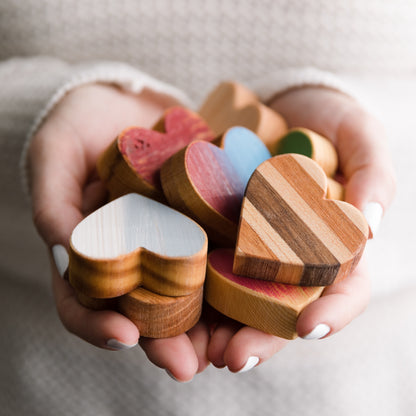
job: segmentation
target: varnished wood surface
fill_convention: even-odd
[[[325,286],[346,277],[359,261],[368,237],[368,226],[363,216],[356,208],[345,202],[325,199],[327,180],[323,171],[315,162],[305,156],[292,154],[273,157],[258,167],[249,182],[244,199],[240,223],[234,266],[234,273],[246,276],[305,286]]]
[[[222,82],[209,94],[198,113],[206,120],[217,136],[221,135],[229,128],[235,126],[242,126],[248,128],[261,138],[271,152],[275,152],[275,148],[277,141],[287,130],[287,125],[282,116],[260,102],[257,96],[251,91],[242,85],[234,82]]]
[[[69,272],[69,281],[74,288],[87,296],[95,298],[111,298],[128,293],[140,285],[153,292],[169,296],[180,296],[190,294],[202,285],[205,277],[207,245],[207,236],[201,227],[192,220],[167,206],[137,194],[129,194],[111,202],[84,219],[74,230],[71,237]]]
[[[205,299],[211,306],[226,316],[250,326],[271,334],[288,339],[296,338],[296,324],[298,316],[305,307],[321,295],[324,287],[301,287],[239,276],[232,273],[233,261],[233,250],[219,249],[212,251],[208,257],[208,266],[205,287]]]
[[[345,189],[343,185],[339,182],[336,180],[332,178],[327,178],[327,192],[326,197],[329,199],[333,199],[343,201],[345,200]]]
[[[111,299],[97,299],[91,298],[80,293],[77,294],[79,302],[88,308],[98,310],[111,309],[119,312],[126,316],[136,325],[139,330],[141,337],[161,338],[172,337],[176,336],[185,332],[192,328],[198,321],[201,314],[203,298],[203,288],[202,286],[185,296],[173,297],[160,295],[147,290],[143,288],[138,288],[120,297]]]

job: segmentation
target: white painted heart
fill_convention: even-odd
[[[204,283],[207,246],[207,237],[203,229],[189,218],[167,206],[137,194],[128,194],[109,203],[85,218],[74,230],[71,237],[69,277],[72,286],[86,295],[97,298],[115,297],[129,292],[139,285],[153,292],[169,296],[180,296],[188,294]]]

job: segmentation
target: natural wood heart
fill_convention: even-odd
[[[335,179],[327,177],[327,187],[326,198],[330,199],[334,199],[342,201],[346,200],[345,199],[345,189],[343,185]]]
[[[190,294],[185,296],[174,297],[158,295],[143,288],[138,288],[125,295],[116,298],[108,299],[97,299],[88,297],[81,293],[77,294],[79,302],[88,308],[98,310],[110,309],[118,311],[127,317],[136,325],[139,330],[141,337],[161,338],[172,337],[176,336],[185,332],[194,326],[198,321],[201,314],[203,299],[203,285]]]
[[[210,241],[220,246],[231,247],[235,244],[242,200],[247,181],[257,166],[271,156],[260,139],[249,130],[241,127],[235,127],[228,130],[221,141],[222,149],[211,143],[201,141],[192,143],[169,159],[163,166],[161,170],[161,180],[164,193],[170,205],[197,221],[206,231]]]
[[[258,97],[251,91],[240,84],[233,82],[223,82],[216,87],[210,94],[200,109],[199,114],[206,120],[217,136],[221,135],[229,128],[235,126],[242,126],[248,128],[261,138],[271,152],[274,153],[277,141],[287,130],[287,126],[285,121],[282,116],[270,108],[260,103]]]
[[[152,130],[139,127],[129,127],[123,131],[103,154],[99,160],[97,166],[98,173],[108,189],[112,199],[131,192],[137,192],[150,198],[164,202],[164,198],[160,184],[160,169],[163,163],[171,156],[194,140],[205,140],[210,141],[214,139],[215,135],[204,120],[197,114],[182,107],[172,107],[166,111],[163,117]]]
[[[313,161],[307,157],[295,154],[289,154],[274,157],[261,164],[252,175],[244,198],[233,270],[236,274],[285,283],[307,286],[327,286],[347,276],[359,260],[364,249],[369,233],[368,225],[359,210],[345,202],[325,199],[326,186],[326,176],[320,167]]]
[[[207,237],[203,229],[193,221],[180,213],[164,205],[138,194],[128,194],[107,204],[83,220],[74,230],[71,237],[70,251],[69,276],[70,283],[77,291],[94,298],[110,298],[128,293],[140,285],[153,292],[169,296],[181,296],[190,294],[203,285],[205,276],[207,245]]]
[[[298,316],[305,307],[320,296],[324,287],[301,287],[239,276],[232,273],[233,258],[234,254],[232,250],[219,249],[209,253],[208,260],[207,276],[205,286],[205,299],[211,306],[223,314],[231,318],[250,326],[271,334],[288,339],[296,338],[296,324]]]

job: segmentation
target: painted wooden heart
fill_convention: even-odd
[[[335,148],[329,140],[315,132],[307,128],[291,128],[283,137],[281,137],[277,145],[276,154],[284,154],[291,153],[302,154],[312,159],[320,165],[327,176],[332,177],[336,172],[338,165],[338,156]]]
[[[131,192],[135,192],[163,202],[164,199],[160,184],[160,168],[167,159],[194,140],[203,140],[210,141],[214,139],[215,135],[204,120],[197,114],[183,107],[172,107],[166,111],[163,117],[152,130],[139,127],[130,127],[121,132],[117,138],[103,154],[99,160],[97,166],[98,173],[108,189],[112,199]]]
[[[244,324],[274,335],[288,339],[296,338],[296,324],[298,316],[305,307],[320,296],[324,287],[302,287],[239,276],[232,273],[234,251],[227,249],[218,249],[211,252],[208,257],[207,276],[205,286],[205,300],[215,309],[227,316]]]
[[[235,274],[285,283],[307,286],[327,286],[347,276],[361,258],[370,230],[360,210],[345,202],[325,199],[326,186],[326,177],[322,169],[312,160],[305,156],[294,154],[273,157],[259,166],[250,179],[244,198],[233,270]]]
[[[197,221],[206,231],[211,242],[223,246],[234,246],[235,244],[242,200],[247,182],[252,173],[259,164],[270,157],[270,153],[260,139],[248,129],[241,127],[235,127],[228,130],[223,137],[220,144],[223,148],[218,147],[211,143],[199,141],[192,143],[169,159],[163,166],[161,170],[161,180],[164,193],[170,205]]]
[[[77,225],[72,234],[70,244],[69,282],[77,291],[94,298],[111,298],[129,293],[138,286],[142,286],[150,291],[167,296],[179,296],[188,295],[202,286],[205,276],[207,245],[207,236],[202,228],[186,216],[162,204],[137,194],[128,194],[109,203],[90,215]]]
[[[141,337],[162,338],[173,337],[183,333],[192,328],[198,321],[201,315],[203,300],[203,285],[188,295],[175,297],[160,295],[140,287],[122,296],[109,299],[103,299],[91,298],[79,292],[77,294],[78,299],[81,304],[91,309],[98,310],[112,309],[119,312],[127,317],[136,325],[139,330]]]
[[[206,120],[217,136],[222,135],[228,129],[234,126],[242,126],[248,128],[261,138],[271,152],[274,153],[277,141],[287,130],[287,126],[285,121],[282,116],[270,108],[262,104],[254,93],[242,85],[234,82],[223,82],[216,87],[209,95],[198,113]]]

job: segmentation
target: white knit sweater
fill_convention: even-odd
[[[225,414],[381,415],[410,414],[414,411],[416,361],[408,346],[416,343],[416,335],[411,317],[415,310],[410,294],[414,283],[415,226],[414,221],[415,188],[409,171],[414,167],[415,141],[407,140],[408,132],[415,131],[414,113],[416,92],[416,3],[412,0],[314,0],[120,0],[1,0],[0,8],[0,181],[3,198],[0,207],[0,315],[3,321],[0,343],[0,413],[6,415],[190,415]],[[33,230],[28,206],[20,187],[19,161],[26,140],[60,98],[74,86],[93,81],[115,82],[129,90],[139,92],[144,86],[173,95],[190,106],[198,106],[209,90],[223,79],[237,80],[253,88],[263,99],[291,86],[306,84],[326,85],[353,95],[377,108],[391,135],[393,158],[398,167],[399,189],[397,201],[386,218],[378,239],[369,246],[375,292],[381,296],[364,316],[332,339],[313,344],[297,341],[268,363],[243,376],[233,376],[212,368],[185,387],[177,385],[148,363],[139,350],[111,354],[95,349],[66,333],[58,322],[50,295],[46,251]],[[402,289],[409,291],[405,298],[400,295]]]

